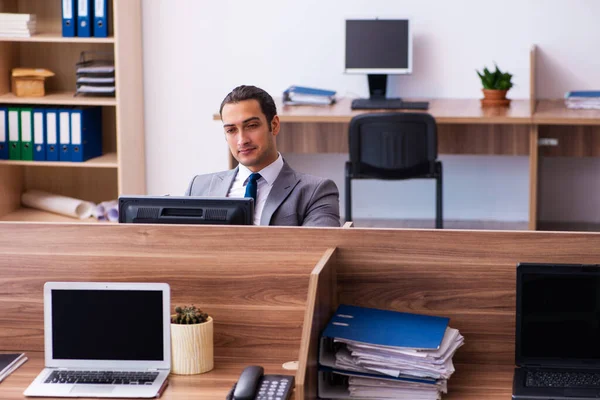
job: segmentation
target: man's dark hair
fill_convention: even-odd
[[[237,103],[245,100],[249,100],[253,99],[258,101],[262,111],[265,115],[270,131],[273,118],[277,113],[275,102],[271,96],[264,90],[254,86],[242,85],[233,89],[223,100],[220,107],[220,114],[222,118],[222,109],[226,104]]]

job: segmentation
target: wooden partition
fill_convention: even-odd
[[[43,367],[43,284],[48,281],[168,282],[171,286],[172,306],[193,303],[214,317],[215,370],[204,375],[172,377],[167,398],[175,393],[181,399],[193,397],[223,399],[246,365],[263,365],[266,373],[291,373],[282,369],[283,362],[298,360],[311,272],[320,261],[327,248],[315,235],[315,231],[298,228],[275,229],[255,227],[214,227],[88,224],[53,224],[1,223],[0,231],[0,351],[25,351],[30,360],[0,386],[0,399],[21,399],[23,391]]]
[[[465,335],[465,344],[455,356],[456,373],[450,378],[448,399],[510,399],[514,358],[515,300],[515,266],[519,262],[598,263],[600,259],[600,233],[576,233],[481,231],[247,227],[218,227],[141,225],[26,223],[1,223],[0,229],[0,351],[26,351],[31,360],[0,385],[0,399],[23,399],[22,392],[43,366],[42,287],[45,281],[89,281],[168,282],[172,290],[172,304],[194,303],[215,317],[215,370],[204,375],[172,377],[165,399],[184,399],[192,397],[222,400],[245,366],[253,364],[264,365],[266,373],[291,373],[280,366],[285,362],[299,360],[299,369],[296,373],[296,398],[316,399],[317,339],[338,303],[451,317],[450,325]]]

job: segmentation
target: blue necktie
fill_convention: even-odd
[[[253,173],[249,176],[248,181],[246,187],[245,197],[251,197],[255,200],[254,201],[256,205],[257,197],[257,182],[261,177],[262,176],[258,173]]]

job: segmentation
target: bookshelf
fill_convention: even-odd
[[[110,35],[106,38],[62,38],[61,0],[0,0],[0,12],[36,13],[38,34],[28,38],[16,37],[0,37],[0,104],[5,105],[102,106],[103,124],[103,155],[82,163],[0,160],[0,221],[75,222],[79,220],[21,207],[20,196],[25,190],[36,189],[96,202],[115,199],[122,194],[146,194],[143,106],[141,0],[109,0]],[[116,97],[75,97],[75,65],[82,51],[95,51],[110,52],[114,54],[117,86]],[[46,82],[46,96],[39,98],[16,97],[11,93],[10,72],[14,67],[37,67],[51,69],[57,75]]]

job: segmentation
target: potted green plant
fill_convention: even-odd
[[[508,91],[513,85],[511,81],[512,74],[505,72],[504,73],[500,71],[497,65],[495,65],[495,71],[491,72],[488,68],[484,67],[482,72],[476,71],[480,78],[483,86],[482,92],[483,90],[484,97],[481,101],[482,106],[507,106],[510,104],[510,100],[505,97]]]
[[[172,365],[171,372],[175,374],[187,375],[204,373],[212,370],[214,366],[213,333],[213,318],[204,313],[193,305],[189,306],[179,307],[174,308],[176,313],[171,316],[171,337]]]

